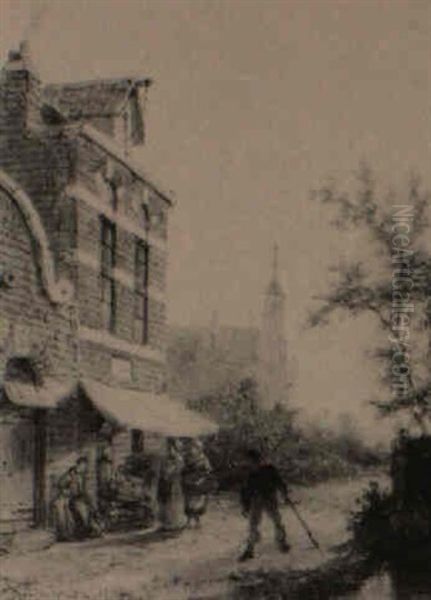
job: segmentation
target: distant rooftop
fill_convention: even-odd
[[[44,92],[45,100],[59,110],[62,114],[71,119],[113,116],[120,114],[124,108],[132,92],[140,86],[150,87],[151,79],[123,78],[115,79],[96,80],[80,82],[51,84],[44,86]]]

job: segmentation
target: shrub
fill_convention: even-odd
[[[362,467],[377,464],[380,459],[369,450],[358,437],[347,435],[344,430],[341,436],[318,427],[309,428],[305,431],[298,428],[295,423],[295,412],[279,406],[270,411],[264,411],[259,406],[258,388],[254,379],[246,379],[237,384],[190,403],[191,407],[210,416],[220,424],[219,433],[206,441],[206,450],[221,488],[228,489],[236,486],[242,479],[242,457],[245,448],[256,447],[279,468],[288,481],[295,483],[315,483],[333,477],[343,477],[354,474]]]
[[[393,502],[390,493],[381,490],[376,482],[371,481],[368,487],[363,491],[362,495],[357,501],[358,509],[351,512],[348,528],[352,533],[356,545],[364,550],[372,552],[374,554],[384,554],[384,550],[387,545],[391,545],[393,540],[393,532],[390,518],[393,508]]]
[[[431,458],[429,452],[431,445],[431,438],[424,436],[415,439],[404,436],[394,445],[392,453],[392,470],[393,485],[391,491],[382,491],[373,481],[358,500],[358,509],[351,514],[349,526],[355,545],[374,556],[385,558],[403,559],[417,549],[420,559],[424,556],[423,548],[427,547],[428,558],[431,547],[431,511],[429,475],[431,466]]]

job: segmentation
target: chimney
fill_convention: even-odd
[[[41,87],[40,79],[32,62],[29,41],[22,41],[18,50],[11,50],[8,55],[8,59],[1,72],[0,84],[4,91],[2,97],[3,107],[2,114],[6,113],[6,123],[1,124],[2,132],[6,129],[9,134],[27,129],[32,129],[41,125],[40,105]]]
[[[19,51],[24,62],[29,60],[30,58],[30,46],[28,40],[22,40],[19,47]]]
[[[19,71],[31,73],[31,75],[37,79],[39,79],[37,72],[32,61],[30,44],[27,40],[23,40],[20,44],[18,50],[10,50],[8,54],[8,60],[4,67],[4,71]]]
[[[146,111],[148,100],[148,93],[149,89],[153,84],[153,80],[150,78],[136,80],[135,85],[134,92],[136,95],[136,106],[134,111],[132,108],[132,132],[131,141],[133,146],[137,146],[145,144],[146,140]]]

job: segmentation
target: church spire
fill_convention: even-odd
[[[283,404],[287,399],[287,345],[284,333],[285,323],[285,296],[279,280],[279,247],[275,242],[273,249],[270,281],[267,287],[264,302],[262,324],[260,335],[259,379],[262,407],[270,409],[279,404]]]
[[[279,280],[278,279],[278,256],[279,248],[277,243],[275,243],[273,249],[273,256],[272,275],[272,279],[275,281]]]
[[[267,295],[278,296],[284,296],[283,290],[279,280],[279,248],[278,243],[274,243],[273,249],[272,266],[272,272],[269,284],[267,290]]]

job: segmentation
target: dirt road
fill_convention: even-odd
[[[46,550],[0,557],[0,597],[4,600],[187,600],[228,598],[232,583],[231,576],[243,571],[266,570],[284,568],[303,569],[315,566],[331,556],[330,548],[346,539],[346,522],[349,511],[370,477],[364,477],[351,481],[334,481],[311,488],[296,489],[294,495],[300,502],[300,509],[324,549],[325,558],[314,548],[288,507],[283,511],[293,551],[287,556],[279,554],[273,542],[269,523],[264,523],[262,540],[255,559],[242,566],[236,561],[246,534],[246,523],[240,514],[236,498],[226,497],[213,501],[200,530],[187,530],[177,537],[164,538],[153,532],[139,532],[111,535],[101,539],[78,543],[56,544]]]

